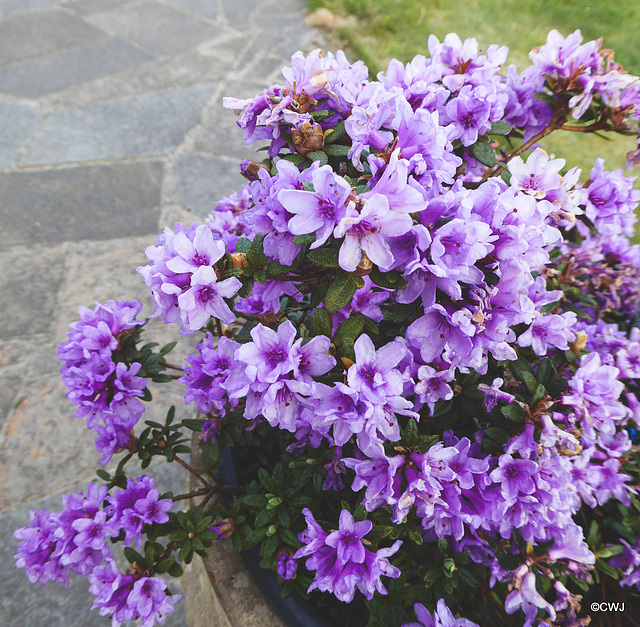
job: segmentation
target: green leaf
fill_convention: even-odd
[[[304,157],[298,153],[292,153],[284,156],[282,159],[290,162],[297,166],[301,165],[304,161]]]
[[[345,125],[343,120],[340,120],[332,129],[328,129],[332,132],[326,133],[325,140],[325,151],[327,144],[331,144],[336,141],[345,134]]]
[[[255,523],[256,527],[263,527],[272,521],[275,517],[276,513],[274,509],[265,509],[258,512],[255,519]]]
[[[310,152],[307,156],[310,160],[315,161],[319,161],[323,165],[328,164],[328,158],[326,153],[322,151],[315,151],[314,152]]]
[[[293,238],[293,243],[297,245],[303,245],[312,244],[316,239],[315,233],[311,233],[309,234],[298,235]]]
[[[506,418],[515,422],[521,422],[525,413],[523,409],[514,403],[508,405],[502,406],[500,409],[501,412]]]
[[[221,280],[224,280],[228,278],[236,277],[242,275],[243,272],[241,268],[236,267],[232,267],[224,271],[221,276]]]
[[[243,253],[247,253],[251,247],[251,240],[246,238],[242,237],[237,240],[236,246],[236,252]]]
[[[323,308],[316,308],[311,315],[310,328],[311,334],[314,336],[323,335],[331,338],[332,334],[332,323],[330,314]]]
[[[249,298],[253,289],[255,282],[255,277],[249,276],[242,279],[242,286],[238,292],[238,296],[241,298]]]
[[[156,564],[155,568],[155,572],[160,574],[164,573],[169,572],[172,567],[175,563],[175,559],[173,556],[169,556]]]
[[[618,571],[612,567],[609,563],[603,560],[598,559],[596,562],[596,568],[600,571],[613,579],[618,580],[620,575]]]
[[[512,127],[504,121],[498,121],[493,123],[490,129],[487,133],[490,135],[506,135],[510,132]]]
[[[541,361],[538,367],[536,375],[539,383],[543,385],[547,385],[550,381],[552,377],[555,373],[553,363],[550,359],[546,359]]]
[[[323,267],[334,268],[339,268],[338,257],[338,251],[330,248],[318,248],[307,252],[307,259],[313,263]]]
[[[531,400],[531,409],[533,410],[547,395],[546,388],[542,385],[538,385],[533,396]]]
[[[534,97],[540,100],[549,104],[553,107],[555,107],[557,101],[556,100],[554,96],[545,92],[539,92],[535,94],[534,93]]]
[[[310,112],[310,115],[317,121],[321,121],[333,115],[333,112],[332,112],[328,110],[315,110]]]
[[[289,529],[282,527],[278,528],[278,535],[284,543],[292,548],[298,548],[301,544],[296,534]]]
[[[477,142],[470,147],[471,154],[481,163],[489,167],[495,166],[497,162],[495,154],[489,143]]]
[[[533,394],[538,386],[538,382],[535,377],[531,373],[527,371],[522,371],[522,379],[531,394]]]
[[[335,313],[350,303],[355,293],[359,286],[354,275],[345,272],[341,272],[330,286],[324,300],[325,307],[329,313]]]
[[[159,352],[160,355],[164,356],[168,354],[177,345],[177,341],[173,341],[165,345]]]
[[[131,547],[124,547],[124,554],[129,563],[132,564],[136,563],[140,565],[145,561],[142,555],[136,551]]]
[[[369,276],[372,282],[378,286],[390,289],[402,289],[408,285],[407,281],[402,276],[400,272],[396,271],[382,272],[375,266],[374,266]]]
[[[364,316],[359,313],[352,313],[352,315],[339,325],[334,336],[334,341],[337,346],[352,345],[362,332],[364,328]]]
[[[245,538],[243,544],[243,549],[247,549],[251,548],[255,546],[265,537],[266,533],[266,529],[261,528],[250,531]]]
[[[505,444],[509,441],[510,437],[509,433],[504,429],[497,427],[490,427],[484,432],[484,436],[500,444]]]
[[[198,431],[198,432],[202,431],[202,427],[203,421],[199,419],[183,419],[182,424],[187,428],[193,431]]]
[[[182,567],[178,562],[174,562],[174,563],[171,567],[168,572],[169,575],[175,578],[178,578],[182,576],[184,572]]]
[[[267,500],[265,496],[261,494],[249,494],[251,495],[246,495],[241,498],[242,503],[250,507],[258,507],[262,508],[266,506]]]
[[[330,144],[325,146],[324,153],[329,156],[340,157],[345,157],[349,154],[350,147],[342,144]]]
[[[280,276],[284,274],[289,271],[289,267],[282,264],[277,260],[273,260],[268,262],[267,267],[267,273],[269,277]]]
[[[262,545],[261,550],[261,557],[268,558],[274,555],[280,544],[280,540],[278,536],[274,534],[267,539]]]

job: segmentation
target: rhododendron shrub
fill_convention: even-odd
[[[405,65],[395,60],[374,80],[362,62],[351,64],[343,54],[295,53],[282,82],[247,100],[226,98],[223,105],[237,112],[245,143],[267,141],[265,160],[241,163],[247,185],[215,205],[205,224],[177,225],[162,232],[139,273],[152,294],[156,316],[185,334],[203,332],[198,344],[182,365],[166,361],[171,348],[140,342],[145,324],[136,301],[84,307],[59,352],[68,398],[92,430],[104,462],[120,460],[86,495],[66,495],[61,512],[33,511],[30,524],[18,531],[17,563],[32,581],[65,583],[70,572],[89,576],[95,608],[118,624],[130,619],[163,623],[174,602],[159,574],[181,575],[181,565],[215,541],[229,537],[239,551],[259,547],[261,566],[276,573],[286,594],[309,595],[339,625],[587,625],[591,602],[640,601],[640,517],[638,447],[640,356],[640,248],[631,244],[640,194],[621,170],[609,171],[601,158],[586,174],[544,151],[538,143],[554,131],[639,134],[640,81],[623,70],[599,41],[583,42],[579,31],[566,38],[553,31],[522,72],[506,65],[507,49],[493,45],[482,53],[474,39],[429,38],[428,52]],[[194,479],[191,493],[160,495],[149,477],[128,478],[128,465],[136,456],[145,468],[156,455],[185,467]],[[198,417],[140,422],[151,395],[146,382],[177,382]],[[189,464],[188,431],[198,432],[203,455],[199,468]],[[225,484],[219,469],[230,449],[239,485]],[[130,568],[118,569],[109,540],[123,541]],[[626,166],[638,165],[638,151],[631,152]]]

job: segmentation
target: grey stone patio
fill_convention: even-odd
[[[134,268],[145,263],[144,251],[165,225],[202,220],[216,199],[235,190],[242,180],[237,172],[238,161],[255,153],[243,144],[233,113],[221,109],[222,95],[249,97],[279,78],[280,69],[297,49],[310,50],[322,41],[318,34],[303,25],[304,0],[4,0],[0,1],[0,345],[0,595],[0,624],[4,627],[86,627],[110,625],[110,620],[89,611],[92,601],[85,579],[75,578],[67,589],[52,583],[43,587],[29,584],[22,570],[13,569],[14,529],[27,523],[30,508],[60,509],[60,494],[79,490],[92,480],[99,459],[83,421],[75,421],[58,377],[57,344],[65,339],[68,324],[76,318],[78,306],[111,299],[142,299],[147,315],[151,312],[150,300]],[[182,475],[166,464],[152,472],[168,489],[181,490]],[[170,405],[182,402],[179,386],[173,391],[162,391],[151,416],[161,417]],[[166,624],[181,627],[187,624],[181,602]],[[166,342],[172,333],[155,326]]]

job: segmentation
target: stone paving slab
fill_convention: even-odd
[[[71,0],[63,3],[63,6],[74,11],[80,15],[87,15],[107,11],[123,5],[133,1],[134,0]]]
[[[93,160],[151,156],[167,154],[179,144],[186,132],[199,122],[202,109],[215,88],[215,83],[176,90],[172,90],[55,111],[47,117],[25,156],[19,160],[21,165],[52,164]]]
[[[65,252],[58,247],[44,251],[38,251],[37,256],[30,258],[26,251],[10,251],[0,254],[0,300],[3,304],[3,314],[0,318],[0,338],[9,339],[18,336],[48,331],[52,327],[58,296],[58,290],[63,280],[64,270]]]
[[[62,90],[71,86],[121,71],[154,58],[151,54],[145,52],[119,39],[108,37],[75,48],[13,65],[0,69],[0,92],[26,97],[36,98],[48,93]]]
[[[204,84],[216,84],[224,78],[234,61],[234,57],[228,58],[226,51],[220,52],[220,46],[232,47],[239,45],[244,48],[246,42],[236,33],[228,33],[211,42],[211,50],[207,49],[201,51],[202,46],[178,55],[149,61],[117,73],[84,83],[44,97],[40,102],[48,109],[57,109],[75,106],[79,102],[90,104],[130,96]]]
[[[29,11],[46,9],[55,7],[58,3],[58,0],[3,0],[0,4],[0,18],[9,16]]]
[[[152,1],[139,4],[126,5],[107,12],[97,14],[88,18],[90,22],[109,32],[156,54],[176,54],[192,47],[206,39],[215,37],[220,33],[221,27],[202,21],[169,6]]]
[[[99,240],[153,233],[157,230],[163,165],[157,161],[142,161],[138,162],[31,171],[0,173],[0,222],[3,226],[4,237],[0,241],[0,251],[21,244],[43,243],[50,245],[64,241]]]
[[[212,211],[214,203],[221,198],[239,190],[246,181],[239,173],[239,163],[216,157],[198,154],[183,154],[178,157],[174,165],[173,174],[173,201],[204,216]]]
[[[64,386],[56,374],[39,382],[13,412],[8,421],[3,449],[0,453],[0,509],[14,507],[20,503],[60,490],[82,478],[89,480],[95,473],[100,457],[93,444],[95,437],[81,422],[73,419],[73,411],[64,395]],[[60,407],[66,409],[61,415]]]
[[[73,15],[57,10],[27,12],[8,17],[0,22],[0,66],[25,60],[82,44],[105,36],[103,32]]]
[[[0,106],[0,168],[8,167],[13,161],[19,150],[38,128],[42,120],[42,115],[38,107],[33,103],[18,101]]]

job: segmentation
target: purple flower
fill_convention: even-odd
[[[326,242],[338,223],[343,219],[348,205],[353,207],[353,202],[350,198],[351,192],[351,187],[342,177],[336,176],[330,166],[323,166],[314,171],[312,177],[314,192],[294,189],[284,189],[278,193],[278,200],[293,216],[288,223],[290,231],[295,235],[315,233],[317,238],[310,248],[317,248]]]
[[[400,570],[390,564],[387,558],[394,554],[400,548],[401,542],[397,540],[392,547],[379,549],[376,553],[364,548],[360,538],[371,529],[371,521],[355,523],[351,515],[345,510],[341,511],[339,529],[328,534],[319,526],[310,510],[305,508],[302,512],[307,522],[307,530],[298,537],[305,545],[295,553],[294,560],[307,556],[306,569],[317,571],[309,590],[318,589],[323,592],[332,592],[341,602],[350,603],[353,599],[357,588],[370,600],[376,590],[381,594],[386,594],[386,590],[379,579],[382,575],[396,578],[400,576]]]
[[[201,266],[191,275],[190,288],[178,295],[178,306],[180,307],[183,326],[183,331],[187,333],[201,328],[211,316],[218,318],[227,324],[233,323],[237,318],[223,299],[230,298],[241,288],[242,284],[235,276],[218,282],[215,269],[209,266]]]
[[[354,207],[348,207],[346,214],[340,221],[334,231],[334,236],[338,238],[345,237],[339,252],[339,263],[341,268],[348,271],[354,271],[360,262],[364,254],[383,270],[388,270],[393,266],[394,260],[386,237],[398,236],[407,232],[412,226],[412,219],[406,214],[390,210],[388,198],[381,194],[376,194],[367,199],[359,213]]]
[[[325,541],[326,545],[336,549],[338,558],[341,562],[345,563],[351,561],[359,564],[363,562],[365,557],[365,550],[361,540],[372,528],[372,523],[368,520],[356,523],[350,513],[346,510],[341,511],[339,523],[339,530],[333,532],[328,535]]]
[[[446,605],[443,599],[439,599],[437,603],[437,608],[432,615],[424,606],[419,603],[414,604],[414,610],[418,623],[406,623],[401,627],[478,627],[478,625],[467,619],[462,618],[456,619],[451,611]]]
[[[498,468],[492,471],[490,476],[493,481],[500,484],[502,493],[505,499],[511,500],[516,498],[520,494],[532,494],[535,490],[535,479],[538,468],[536,463],[529,460],[515,459],[509,454],[500,456]]]
[[[297,570],[297,562],[290,553],[284,552],[280,554],[280,555],[277,561],[276,566],[277,573],[285,580],[290,580],[294,578]]]

